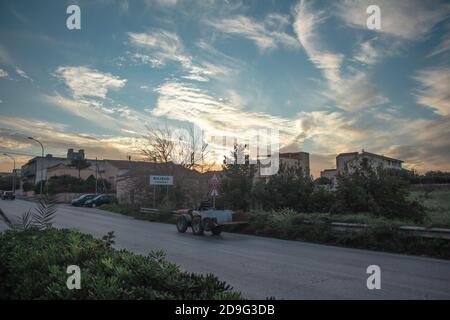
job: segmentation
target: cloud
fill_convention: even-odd
[[[15,70],[16,72],[19,76],[32,82],[35,81],[32,78],[27,75],[27,73],[18,67],[16,67]]]
[[[407,161],[406,167],[420,171],[437,170],[450,171],[450,165],[448,161],[450,158],[450,117],[447,116],[440,119],[434,120],[417,120],[407,124],[398,130],[399,139],[406,141],[401,144],[394,144],[388,150],[394,156]]]
[[[145,132],[146,126],[153,125],[156,120],[145,113],[133,109],[127,106],[116,105],[112,106],[108,106],[104,102],[91,99],[83,99],[79,98],[73,99],[62,96],[58,94],[53,95],[42,95],[43,100],[74,115],[89,121],[103,128],[111,130],[121,131],[124,129]]]
[[[219,65],[206,59],[195,59],[186,53],[181,40],[176,33],[171,32],[161,29],[154,29],[145,33],[128,33],[129,39],[132,45],[144,51],[132,54],[132,60],[136,62],[149,64],[153,67],[162,67],[169,61],[179,62],[183,70],[188,73],[183,78],[203,82],[209,81],[210,78],[220,78],[234,73],[235,69],[230,65]]]
[[[324,22],[327,17],[324,11],[314,11],[309,2],[301,0],[294,9],[295,17],[294,26],[294,30],[306,53],[309,59],[322,73],[327,83],[328,90],[323,94],[331,100],[332,100],[341,108],[348,111],[355,111],[385,103],[387,100],[371,83],[367,74],[363,72],[353,69],[343,74],[342,70],[343,66],[344,55],[326,50],[321,42],[316,30],[319,25]]]
[[[109,90],[114,90],[122,88],[127,81],[111,74],[98,71],[98,70],[82,66],[78,66],[74,67],[59,67],[54,74],[65,83],[71,90],[74,97],[88,97],[86,96],[94,97],[105,98]]]
[[[283,31],[289,22],[288,16],[277,14],[269,14],[264,22],[260,22],[248,17],[240,15],[234,17],[215,20],[206,20],[207,25],[211,26],[217,30],[225,34],[243,37],[253,41],[262,50],[272,49],[277,47],[280,45],[290,48],[298,48],[299,44],[296,38]]]
[[[4,70],[0,68],[0,78],[4,78],[8,77],[8,73]]]
[[[419,82],[420,86],[415,92],[416,100],[419,104],[432,108],[433,108],[436,113],[445,116],[450,115],[450,67],[433,67],[418,71],[415,76],[414,79]]]
[[[324,21],[326,17],[324,11],[319,11],[313,12],[312,8],[304,1],[300,1],[294,9],[295,15],[295,19],[293,27],[296,34],[311,62],[315,64],[323,73],[326,79],[330,81],[339,81],[340,77],[340,70],[344,56],[342,54],[338,54],[326,51],[323,46],[319,41],[318,35],[316,33],[316,27]]]
[[[442,36],[440,40],[440,43],[434,48],[432,50],[427,56],[427,58],[428,58],[447,53],[450,51],[450,23],[447,23],[446,27],[444,28],[446,29]]]
[[[334,11],[336,15],[345,21],[347,25],[357,28],[367,29],[366,23],[367,19],[366,9],[369,5],[374,4],[378,5],[381,10],[381,29],[377,32],[405,40],[414,40],[422,38],[438,23],[446,18],[450,12],[450,5],[448,2],[435,0],[400,0],[396,1],[384,0],[379,0],[375,3],[370,0],[343,0],[335,3],[336,9]]]
[[[134,147],[140,139],[138,138],[121,136],[103,135],[95,135],[83,133],[77,133],[69,132],[70,128],[68,126],[53,122],[43,121],[39,119],[7,116],[0,117],[0,146],[7,149],[11,148],[25,150],[32,148],[34,145],[28,143],[27,136],[32,135],[38,138],[43,144],[47,152],[53,153],[56,156],[64,156],[68,148],[76,148],[85,149],[87,157],[92,158],[99,157],[99,159],[103,158],[116,159],[120,158],[125,159],[125,155],[131,153],[136,154]]]

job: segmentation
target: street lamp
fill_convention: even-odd
[[[28,137],[28,139],[38,142],[40,144],[42,151],[42,160],[41,171],[41,175],[42,175],[44,164],[44,148],[41,142],[38,140],[32,137]],[[41,176],[40,185],[40,197],[42,197],[43,187],[42,181],[42,177]],[[36,176],[37,178],[37,173]]]
[[[15,180],[16,174],[16,165],[15,158],[10,155],[6,153],[3,153],[4,156],[8,157],[13,160],[13,182],[12,191],[15,192],[16,178]]]

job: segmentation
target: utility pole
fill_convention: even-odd
[[[41,176],[43,175],[44,165],[44,159],[45,161],[44,154],[44,148],[41,142],[38,140],[32,137],[28,137],[28,139],[38,142],[40,144],[42,152],[42,157],[41,172]],[[43,187],[43,177],[41,177],[40,184],[40,197],[42,197]],[[36,179],[37,177],[37,164],[36,166]]]
[[[13,178],[12,191],[15,192],[16,180],[16,165],[15,158],[10,155],[6,153],[2,154],[7,157],[8,157],[13,160]]]
[[[96,167],[95,174],[95,194],[98,194],[98,169],[97,158],[96,156],[95,163],[95,169]]]

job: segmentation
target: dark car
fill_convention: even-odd
[[[85,202],[94,198],[98,196],[97,194],[85,194],[71,201],[71,205],[76,206],[84,206]]]
[[[96,207],[105,204],[111,204],[116,202],[116,200],[114,196],[108,195],[98,195],[98,196],[85,202],[85,206],[90,207]]]
[[[15,200],[15,196],[16,197],[14,192],[10,191],[4,191],[1,197],[3,201],[4,200],[8,199],[12,200]]]

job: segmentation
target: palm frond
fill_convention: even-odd
[[[0,217],[1,219],[10,229],[14,229],[14,225],[11,221],[0,208]]]
[[[40,199],[38,205],[35,209],[35,211],[32,216],[33,226],[39,229],[43,229],[51,227],[53,219],[55,215],[57,210],[55,202],[45,196],[44,198]]]
[[[31,209],[30,209],[22,215],[21,222],[21,229],[23,230],[27,230],[33,227],[33,217],[31,211]]]

